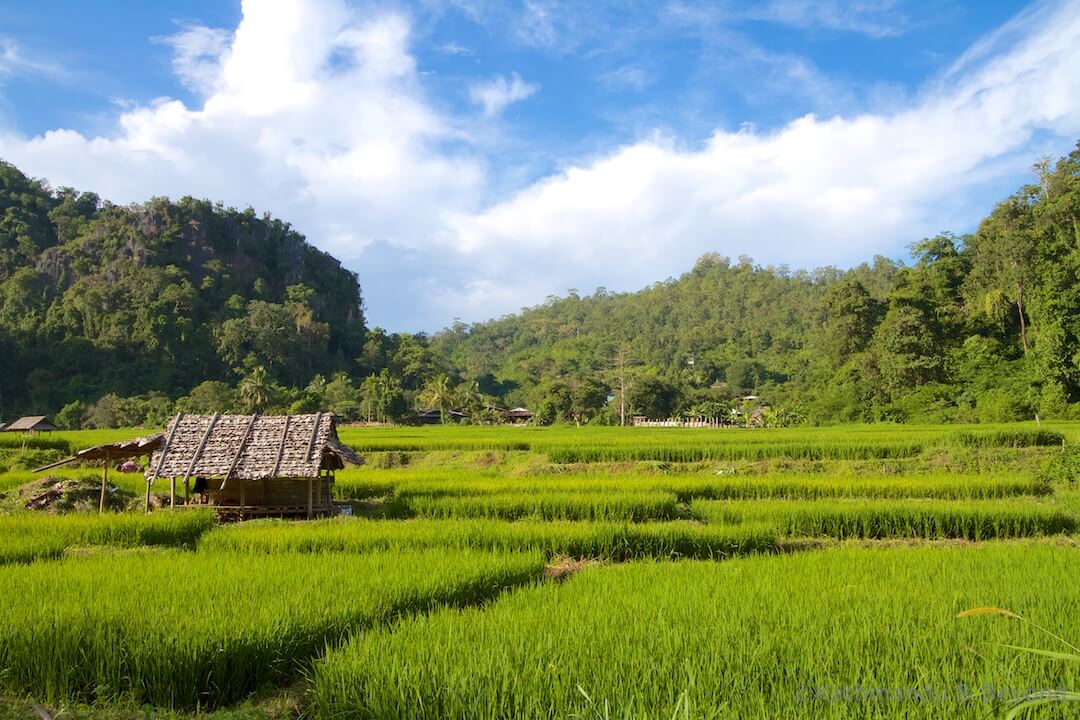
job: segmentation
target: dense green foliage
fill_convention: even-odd
[[[981,718],[1033,689],[1076,688],[1080,678],[1077,665],[1000,648],[996,643],[1041,647],[1053,642],[1031,626],[992,617],[957,619],[959,611],[989,605],[1008,608],[1069,638],[1080,637],[1080,588],[1060,580],[1080,570],[1077,549],[1031,544],[966,548],[848,549],[725,562],[640,563],[589,570],[561,585],[519,590],[482,609],[437,613],[362,635],[317,664],[313,693],[318,717],[469,718],[608,717],[612,718],[831,717]]]
[[[0,415],[51,413],[64,428],[159,424],[174,412],[331,410],[348,419],[397,420],[412,418],[416,407],[463,411],[474,424],[498,420],[494,406],[528,405],[536,422],[622,423],[632,416],[709,418],[743,423],[763,400],[756,422],[772,426],[853,421],[994,422],[1077,416],[1080,403],[1080,149],[1059,161],[1036,164],[1037,179],[997,205],[974,233],[960,237],[947,233],[911,244],[911,264],[880,257],[850,269],[793,270],[707,254],[686,274],[634,293],[568,294],[514,315],[471,325],[458,324],[432,337],[365,329],[357,277],[311,246],[284,222],[187,198],[119,207],[65,187],[55,191],[0,162]]]
[[[1058,162],[1037,165],[1038,180],[1000,203],[973,234],[959,237],[948,233],[913,244],[911,266],[880,257],[850,270],[824,268],[812,272],[757,266],[747,257],[734,262],[714,254],[702,257],[691,272],[635,293],[617,294],[600,289],[589,297],[572,292],[512,316],[469,326],[459,324],[434,338],[434,346],[454,362],[464,378],[485,378],[490,393],[511,387],[510,398],[530,401],[542,419],[614,421],[619,410],[590,391],[596,385],[625,398],[627,412],[661,418],[676,414],[715,416],[727,411],[736,396],[757,393],[786,416],[774,421],[928,420],[1001,421],[1075,414],[1080,395],[1080,149]]]
[[[353,369],[365,338],[360,293],[355,274],[344,270],[338,261],[311,246],[285,222],[185,197],[176,203],[159,198],[125,208],[102,201],[96,195],[63,188],[54,191],[0,161],[0,397],[5,418],[22,409],[53,413],[75,399],[89,403],[102,395],[141,396],[164,406],[157,417],[169,415],[173,400],[206,380],[227,380],[256,367],[264,367],[272,380],[303,387],[315,374]]]

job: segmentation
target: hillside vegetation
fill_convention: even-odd
[[[605,396],[593,388],[625,390],[631,411],[659,418],[686,410],[707,415],[737,395],[756,393],[800,416],[823,422],[893,419],[1000,421],[1069,414],[1068,405],[1080,399],[1080,149],[1055,164],[1043,160],[1034,169],[1037,180],[1001,202],[970,236],[945,233],[912,244],[910,266],[881,257],[848,270],[825,268],[809,271],[755,265],[749,257],[733,261],[714,253],[701,257],[689,273],[634,293],[596,292],[585,297],[575,291],[514,315],[470,326],[459,324],[435,337],[434,345],[465,377],[496,379],[493,389],[516,388],[548,418],[586,419],[605,414]]]
[[[64,428],[157,425],[177,411],[300,412],[329,409],[345,419],[396,420],[413,418],[417,407],[464,410],[473,422],[496,419],[490,407],[526,405],[536,412],[534,421],[613,424],[630,415],[726,417],[742,395],[760,395],[770,407],[763,420],[771,425],[860,421],[995,422],[1080,416],[1080,148],[1057,162],[1037,162],[1033,182],[1000,202],[969,236],[946,233],[911,244],[911,264],[880,257],[850,269],[791,270],[708,253],[686,274],[634,293],[570,293],[514,315],[471,325],[459,323],[431,337],[365,328],[357,277],[279,220],[188,198],[121,207],[70,189],[53,190],[0,163],[0,416],[54,412]]]
[[[206,380],[231,380],[256,367],[265,368],[270,379],[302,387],[316,374],[351,369],[362,347],[364,326],[358,278],[333,258],[313,247],[284,221],[185,197],[175,203],[161,197],[124,208],[101,200],[96,194],[64,188],[53,190],[40,181],[31,180],[10,164],[0,162],[0,416],[12,410],[54,412],[71,400],[92,401],[104,394],[135,395],[155,391],[174,399]]]

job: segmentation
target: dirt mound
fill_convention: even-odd
[[[48,476],[42,479],[25,484],[18,489],[15,501],[27,510],[50,513],[58,513],[97,510],[100,498],[100,484],[92,480]],[[106,509],[115,510],[124,510],[133,497],[132,494],[110,485],[106,493]]]

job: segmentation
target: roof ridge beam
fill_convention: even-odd
[[[185,483],[191,475],[207,444],[213,432],[215,426],[220,416],[220,415],[214,412],[200,442],[192,456],[183,477]]]
[[[223,479],[219,490],[224,490],[227,482],[231,477],[239,463],[241,457],[251,435],[254,426],[258,417],[258,413],[253,413],[246,426],[245,432],[234,454],[224,478]]]
[[[284,426],[280,440],[277,457],[271,477],[277,477],[282,461],[286,444],[291,419],[291,415],[286,415]]]

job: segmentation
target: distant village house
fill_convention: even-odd
[[[0,432],[22,432],[27,433],[50,432],[59,430],[50,420],[47,416],[27,416],[14,421],[9,424],[0,426]]]

